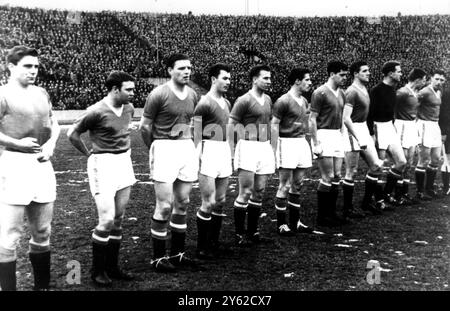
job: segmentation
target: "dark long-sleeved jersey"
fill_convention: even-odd
[[[394,109],[396,101],[396,92],[395,88],[384,83],[381,82],[371,89],[370,94],[370,100],[369,113],[367,121],[368,128],[371,135],[375,134],[374,133],[373,126],[374,122],[386,122],[394,120]]]

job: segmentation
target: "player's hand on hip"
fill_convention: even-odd
[[[322,156],[320,155],[324,152],[323,151],[322,147],[320,143],[318,143],[313,145],[313,152],[317,157]]]
[[[358,143],[359,145],[361,150],[366,150],[367,148],[367,144],[361,143],[360,143],[358,139]]]
[[[26,137],[19,140],[18,141],[15,146],[15,149],[25,153],[39,153],[41,150],[41,146],[37,143],[37,139],[32,137]]]
[[[51,156],[53,156],[54,149],[54,145],[47,143],[45,143],[42,147],[41,151],[38,156],[37,158],[39,162],[44,162],[49,160]]]

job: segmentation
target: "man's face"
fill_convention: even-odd
[[[31,85],[35,83],[38,72],[39,63],[37,57],[26,55],[15,65],[9,62],[8,67],[11,74],[11,79],[17,80],[20,84],[24,86]]]
[[[134,96],[135,84],[133,81],[124,81],[119,91],[118,89],[118,98],[121,103],[124,104],[130,103]]]
[[[439,74],[434,74],[431,78],[430,83],[431,81],[431,85],[435,90],[442,89],[442,87],[446,80],[444,76]]]
[[[262,70],[258,73],[260,74],[256,77],[253,77],[253,84],[259,89],[263,91],[263,92],[267,92],[270,88],[271,84],[271,73],[270,71]]]
[[[304,93],[308,92],[311,88],[312,82],[309,73],[306,73],[300,83],[299,88],[302,93]]]
[[[222,93],[226,93],[228,91],[231,81],[231,76],[229,72],[222,70],[220,70],[220,72],[217,78],[213,78],[213,83],[218,91]]]
[[[401,81],[401,78],[403,74],[402,73],[401,67],[399,66],[400,65],[396,66],[394,71],[390,73],[390,76],[394,81],[399,82]]]
[[[423,77],[416,80],[415,81],[416,89],[419,90],[423,88],[427,83],[427,78],[428,77],[424,76]]]
[[[187,85],[190,79],[191,72],[191,68],[192,68],[190,60],[179,60],[174,63],[173,68],[169,68],[169,73],[173,81],[178,84]]]
[[[370,77],[370,73],[369,66],[365,65],[363,66],[361,66],[358,73],[355,74],[355,78],[356,78],[362,82],[367,83],[369,82]]]
[[[334,82],[335,82],[338,87],[340,87],[344,86],[347,79],[348,71],[340,70],[340,72],[335,74],[332,74],[332,78]]]

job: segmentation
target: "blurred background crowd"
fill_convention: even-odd
[[[273,69],[272,90],[270,94],[274,100],[288,89],[286,78],[290,70],[296,66],[311,68],[313,83],[316,87],[326,81],[326,63],[334,59],[349,63],[362,58],[370,63],[372,75],[370,87],[381,80],[381,65],[388,60],[399,60],[405,73],[416,66],[428,71],[438,68],[450,72],[450,16],[446,15],[379,17],[301,17],[238,16],[113,12],[107,11],[91,13],[0,6],[0,84],[5,84],[8,75],[5,64],[5,57],[8,49],[15,45],[22,44],[37,48],[40,53],[41,66],[38,84],[46,88],[51,97],[54,109],[84,109],[102,98],[106,93],[104,81],[111,70],[125,70],[137,78],[136,96],[134,101],[135,107],[143,107],[147,95],[154,87],[154,79],[168,76],[162,60],[172,52],[186,53],[192,58],[193,68],[192,80],[197,88],[208,88],[207,68],[218,61],[232,65],[232,86],[228,96],[231,101],[249,89],[248,70],[257,63],[266,63]]]

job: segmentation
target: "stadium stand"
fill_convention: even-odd
[[[308,18],[253,16],[236,16],[115,12],[79,13],[79,18],[69,18],[71,12],[63,11],[0,6],[0,51],[2,58],[0,65],[0,83],[5,83],[7,75],[4,60],[7,49],[17,44],[25,44],[38,48],[41,54],[42,64],[39,83],[49,91],[55,109],[84,109],[105,95],[103,80],[112,69],[123,70],[131,73],[138,79],[135,103],[136,107],[143,107],[147,95],[154,86],[148,78],[158,78],[167,76],[162,63],[164,56],[176,51],[186,53],[192,57],[194,68],[192,79],[198,85],[207,88],[206,68],[217,61],[228,63],[233,67],[233,81],[229,97],[232,101],[248,89],[249,83],[246,74],[252,65],[263,62],[272,67],[274,73],[272,95],[274,100],[287,89],[286,76],[293,66],[306,66],[311,68],[314,84],[318,85],[325,81],[326,63],[333,59],[350,63],[358,59],[367,59],[372,69],[371,86],[381,79],[380,67],[386,60],[395,59],[400,61],[405,72],[414,67],[420,67],[428,71],[438,67],[450,72],[450,15],[404,16],[374,18],[358,17],[320,17]]]

